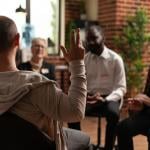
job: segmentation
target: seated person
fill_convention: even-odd
[[[85,62],[87,78],[87,87],[88,91],[87,100],[86,111],[86,115],[88,115],[93,112],[98,114],[102,114],[102,116],[105,116],[107,121],[106,133],[105,144],[105,150],[112,150],[115,140],[115,132],[116,128],[119,118],[119,110],[120,102],[123,98],[124,95],[126,91],[126,83],[124,65],[121,57],[116,53],[105,46],[104,41],[104,34],[101,27],[94,25],[95,26],[90,26],[86,31],[86,50],[88,50],[87,54],[85,56]],[[77,130],[80,127],[77,122],[76,124],[69,124],[69,127],[73,128],[78,127]]]
[[[130,111],[135,112],[132,114],[131,112],[131,115],[127,118],[121,121],[118,125],[118,142],[119,150],[132,150],[134,149],[133,144],[133,137],[139,134],[142,134],[147,135],[148,132],[150,128],[150,68],[148,72],[147,80],[144,92],[136,95],[135,97],[131,98],[128,99],[128,107]]]
[[[24,63],[22,63],[18,65],[18,69],[22,70],[26,70],[35,71],[40,73],[46,76],[48,79],[55,80],[55,66],[52,64],[50,64],[44,61],[44,58],[46,55],[47,41],[45,39],[41,38],[34,38],[33,40],[32,38],[32,43],[31,48],[32,56],[31,60]]]
[[[62,127],[64,121],[69,122],[82,120],[84,116],[86,101],[87,90],[86,83],[85,67],[83,59],[84,59],[84,49],[81,44],[80,39],[80,33],[79,29],[72,32],[71,37],[71,47],[69,51],[66,50],[65,47],[61,46],[61,49],[66,59],[69,63],[70,70],[71,74],[71,84],[69,88],[68,95],[62,92],[62,90],[58,88],[55,81],[50,80],[44,76],[36,72],[30,71],[18,70],[15,59],[16,55],[19,45],[19,34],[15,22],[11,19],[4,16],[0,16],[0,59],[1,63],[0,68],[0,113],[1,115],[7,112],[12,113],[31,123],[37,127],[47,138],[56,143],[56,150],[87,150],[89,147],[90,139],[87,135],[82,132],[69,129]]]

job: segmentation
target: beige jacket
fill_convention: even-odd
[[[79,121],[84,118],[86,99],[86,86],[85,67],[83,61],[75,61],[70,63],[71,80],[71,84],[67,95],[65,94],[57,87],[55,82],[49,80],[43,76],[37,73],[29,71],[4,72],[0,72],[0,115],[8,110],[18,115],[24,119],[34,124],[46,135],[51,139],[56,141],[57,145],[57,150],[67,150],[66,145],[63,137],[62,128],[62,124],[64,121],[68,122]]]

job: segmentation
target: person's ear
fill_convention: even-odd
[[[14,38],[13,46],[14,45],[15,46],[19,46],[20,41],[19,43],[20,36],[19,33],[17,33]]]

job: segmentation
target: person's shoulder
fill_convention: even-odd
[[[57,84],[55,81],[51,80],[50,80],[41,74],[36,72],[31,71],[27,71],[21,70],[18,72],[17,81],[19,85],[20,86],[27,87],[29,86],[32,90],[42,86],[45,86],[49,88],[50,86],[50,88],[54,88],[58,85]]]
[[[91,55],[93,54],[89,51],[85,53],[85,56],[88,55],[86,56]]]
[[[20,70],[20,72],[19,72],[21,76],[28,76],[26,77],[30,76],[33,77],[31,76],[35,77],[33,76],[38,77],[44,76],[40,74],[40,73],[32,71],[24,70]]]
[[[120,54],[115,51],[111,49],[107,48],[109,55],[114,59],[122,60],[122,58]]]
[[[43,82],[48,81],[50,80],[43,75],[37,72],[29,71],[20,70],[20,77],[28,81],[33,82]]]
[[[84,57],[85,60],[89,58],[91,56],[91,52],[87,52]]]

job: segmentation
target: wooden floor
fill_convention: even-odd
[[[97,118],[90,118],[86,117],[82,122],[81,125],[82,123],[82,130],[89,134],[91,138],[92,143],[97,143]],[[135,137],[134,140],[134,150],[148,150],[147,145],[147,140],[145,136],[139,135]],[[102,119],[102,146],[104,143],[105,127],[106,123],[105,119]]]

